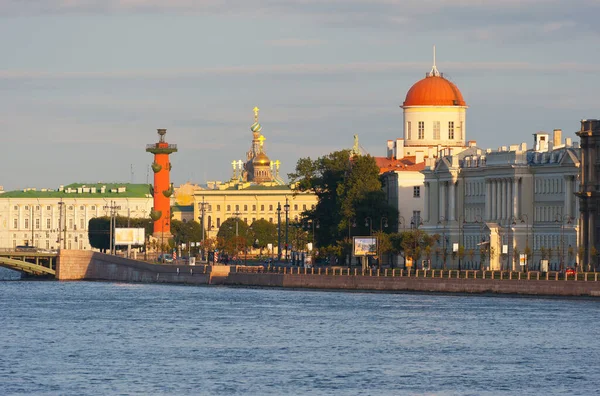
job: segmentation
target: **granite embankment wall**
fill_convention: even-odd
[[[202,284],[222,284],[236,286],[247,286],[293,288],[378,291],[400,292],[405,291],[454,293],[487,293],[562,296],[589,296],[600,297],[600,282],[597,275],[588,276],[567,280],[534,276],[530,273],[531,279],[509,279],[507,275],[503,279],[457,278],[457,271],[450,278],[434,277],[381,276],[371,272],[360,274],[349,273],[344,270],[333,273],[320,274],[297,268],[291,269],[294,273],[257,272],[261,267],[160,265],[142,262],[95,252],[61,250],[57,261],[56,276],[57,280],[92,280],[157,283]]]
[[[56,274],[56,280],[100,280],[109,281],[171,283],[206,284],[216,284],[223,283],[229,272],[229,266],[219,266],[215,267],[205,266],[183,266],[153,264],[90,251],[66,250],[61,250],[57,261]]]
[[[359,275],[328,275],[306,274],[254,273],[238,272],[232,272],[225,281],[226,285],[322,289],[351,290],[394,291],[406,291],[454,293],[487,293],[562,296],[591,296],[600,297],[600,281],[569,280],[523,279],[477,279],[400,277]]]

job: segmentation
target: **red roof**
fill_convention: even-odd
[[[460,91],[457,86],[448,80],[441,76],[429,76],[414,84],[407,93],[403,106],[467,106]]]
[[[380,170],[380,174],[390,171],[421,171],[425,169],[425,163],[424,161],[420,163],[416,164],[416,156],[407,156],[403,158],[398,160],[385,157],[374,157],[377,165]]]

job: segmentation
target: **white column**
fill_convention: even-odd
[[[424,215],[425,219],[424,221],[428,223],[429,222],[431,217],[430,213],[430,209],[429,205],[430,199],[429,195],[431,190],[430,187],[429,182],[425,182],[424,185],[424,191],[425,195],[424,200]],[[400,206],[397,207],[400,208]]]
[[[565,191],[564,203],[564,207],[563,211],[564,215],[571,216],[571,209],[572,189],[571,176],[567,176],[563,179],[563,183],[565,184],[564,193]]]
[[[506,192],[506,205],[505,203],[506,211],[506,219],[510,221],[512,216],[513,203],[512,188],[511,178],[507,178],[506,180],[505,178]]]
[[[498,201],[499,213],[498,220],[500,220],[504,219],[505,215],[505,188],[504,179],[500,178],[499,181],[499,203]]]
[[[443,215],[445,219],[446,217],[446,182],[441,180],[440,185],[439,207],[438,219],[432,219],[437,222]]]
[[[452,179],[448,182],[449,184],[449,207],[448,212],[450,221],[454,221],[455,219],[456,206],[455,193],[455,183],[453,179]]]
[[[491,180],[487,180],[485,181],[486,185],[486,193],[484,201],[485,201],[485,220],[490,220],[491,218],[491,214],[492,204],[491,206],[492,189]]]
[[[520,213],[519,200],[519,182],[517,177],[513,177],[513,192],[512,196],[513,198],[513,216],[518,217],[519,217]]]
[[[496,179],[492,179],[491,181],[490,179],[491,187],[491,208],[490,219],[488,220],[495,220],[495,219],[497,215],[497,181]]]

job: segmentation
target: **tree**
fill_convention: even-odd
[[[251,227],[252,229],[252,240],[250,241],[253,246],[255,243],[257,248],[261,249],[261,253],[262,255],[262,250],[266,248],[269,243],[275,246],[277,243],[277,225],[266,220],[262,219],[258,219],[253,222]]]
[[[359,227],[352,232],[356,234],[368,235],[371,229],[378,230],[379,226],[385,218],[394,225],[397,221],[397,211],[388,205],[379,174],[379,169],[373,157],[369,156],[350,156],[350,150],[340,150],[314,160],[303,158],[298,161],[295,172],[288,175],[291,183],[295,185],[295,192],[312,191],[316,194],[318,201],[314,209],[307,210],[303,215],[308,219],[314,221],[318,220],[320,225],[316,237],[317,246],[337,245],[337,242],[349,237],[349,227],[354,220]],[[366,218],[370,218],[370,222],[365,224]]]
[[[171,219],[171,232],[175,241],[175,245],[178,245],[184,243],[189,246],[189,242],[200,242],[202,238],[202,229],[200,223],[195,221],[182,222],[182,221]]]
[[[436,238],[418,229],[415,229],[403,232],[401,245],[406,257],[412,257],[415,268],[418,262],[426,248],[430,248],[425,252],[430,255],[431,253],[431,247],[433,247],[436,242]]]

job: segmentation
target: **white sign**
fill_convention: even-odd
[[[115,228],[115,245],[144,245],[145,241],[145,228]]]
[[[525,266],[527,263],[527,255],[525,254],[520,254],[520,264],[521,266]]]
[[[540,261],[540,271],[543,272],[548,272],[548,261],[547,259],[543,259],[541,260]]]
[[[313,250],[313,246],[312,242],[308,242],[310,243],[307,243],[307,248],[309,252]]]
[[[458,252],[459,250],[459,244],[457,243],[453,243],[453,252]]]
[[[507,244],[503,244],[502,247],[502,254],[508,254],[508,246]]]
[[[267,246],[268,250],[271,251],[272,251],[273,247],[273,244],[272,243],[268,243]]]

